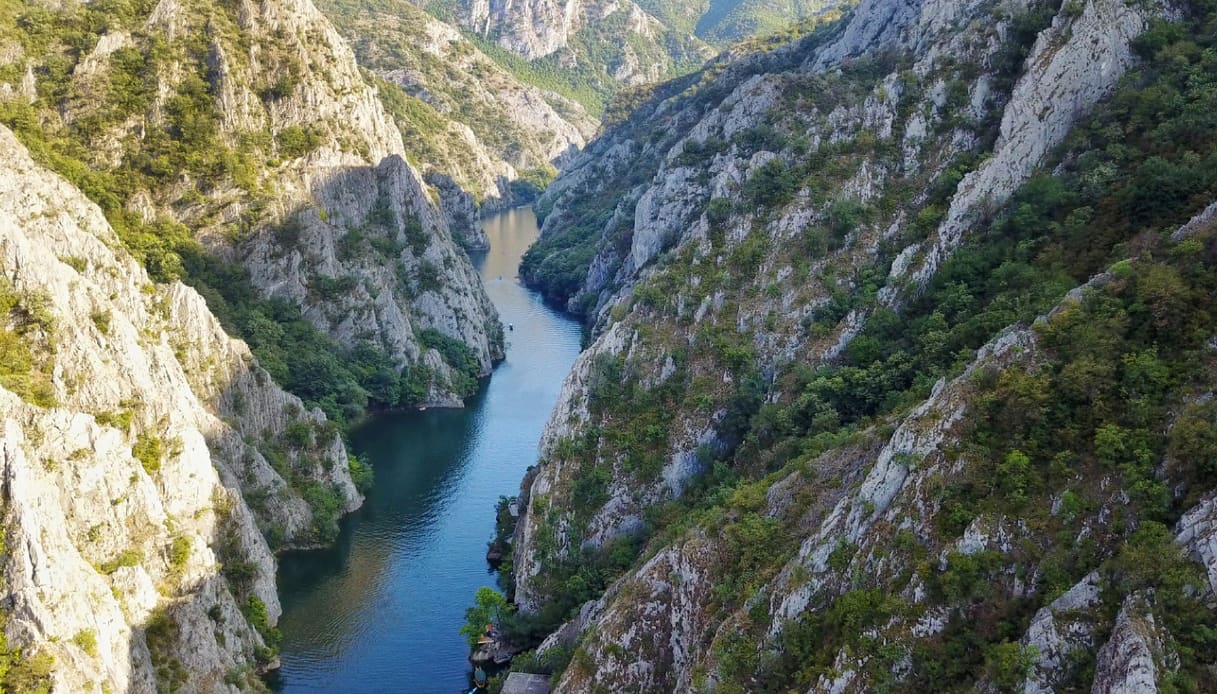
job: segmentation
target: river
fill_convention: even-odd
[[[532,210],[521,208],[484,220],[492,250],[473,257],[487,290],[508,330],[506,359],[464,410],[433,410],[379,416],[351,433],[351,449],[368,457],[375,470],[375,484],[362,508],[345,521],[337,544],[333,549],[289,554],[280,559],[279,590],[284,609],[280,624],[284,635],[281,672],[272,686],[281,693],[461,693],[469,691],[468,646],[458,631],[478,587],[496,585],[483,557],[493,530],[495,502],[502,495],[514,495],[527,466],[535,463],[541,431],[581,345],[579,324],[551,308],[516,279],[520,257],[538,234]]]

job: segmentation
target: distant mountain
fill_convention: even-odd
[[[732,0],[691,4],[649,0],[624,0],[528,0],[508,3],[501,0],[461,0],[457,2],[432,2],[425,7],[436,16],[459,23],[473,34],[511,54],[523,58],[543,70],[594,94],[601,104],[623,88],[645,84],[691,72],[719,50],[736,41],[787,30],[793,24],[816,17],[826,11],[848,4],[829,0]],[[491,57],[503,58],[489,50]]]
[[[567,86],[571,93],[598,116],[605,103],[621,88],[654,82],[694,70],[715,53],[711,47],[691,34],[674,30],[630,1],[533,0],[517,3],[477,0],[444,3],[433,2],[427,6],[428,11],[471,32],[486,53],[519,75]]]
[[[793,23],[814,18],[827,10],[850,4],[831,0],[711,0],[707,2],[684,3],[661,0],[639,0],[639,6],[675,30],[691,34],[712,45],[722,46],[735,41],[782,31]]]
[[[318,4],[351,43],[362,66],[373,73],[382,99],[401,130],[407,157],[446,196],[459,196],[459,189],[471,193],[470,212],[529,202],[556,172],[555,168],[581,148],[599,126],[578,102],[519,79],[492,60],[457,29],[438,20],[404,0],[322,0]],[[446,177],[456,186],[444,184]]]

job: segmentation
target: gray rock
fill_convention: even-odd
[[[1158,691],[1157,682],[1164,660],[1167,656],[1162,636],[1153,616],[1145,604],[1143,596],[1133,594],[1125,600],[1108,641],[1099,651],[1095,671],[1095,679],[1091,690],[1092,694],[1150,694]]]
[[[8,495],[5,513],[9,547],[4,573],[9,606],[8,643],[46,652],[56,658],[54,682],[57,691],[156,691],[154,665],[144,627],[154,615],[164,615],[179,637],[153,646],[160,658],[177,658],[187,669],[184,691],[236,691],[222,682],[228,672],[252,665],[262,638],[243,616],[239,602],[253,596],[264,602],[272,624],[281,614],[274,580],[275,560],[259,527],[279,528],[287,542],[307,542],[313,511],[266,460],[261,446],[275,444],[294,421],[322,426],[326,419],[274,385],[244,344],[229,338],[198,294],[180,284],[154,285],[137,262],[126,252],[100,210],[67,182],[36,165],[8,130],[0,131],[0,271],[21,293],[43,297],[45,310],[54,318],[54,408],[35,407],[0,387],[0,462]],[[345,511],[362,503],[350,479],[345,448],[337,435],[318,442],[309,456],[290,453],[297,473],[335,489]],[[146,466],[132,452],[141,436],[162,441],[164,454]],[[232,585],[219,570],[225,562],[246,562],[253,572],[248,584]],[[73,639],[81,632],[92,632],[97,644],[95,656]],[[242,494],[264,499],[257,507],[247,504]]]

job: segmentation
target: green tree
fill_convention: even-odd
[[[460,628],[460,633],[466,636],[469,645],[472,649],[477,646],[479,638],[485,633],[486,624],[501,624],[504,617],[510,614],[511,609],[505,597],[500,593],[489,587],[478,588],[475,599],[475,605],[466,610],[466,623]]]

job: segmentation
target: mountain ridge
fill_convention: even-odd
[[[735,58],[663,87],[584,150],[537,203],[543,235],[521,266],[524,279],[585,317],[592,334],[547,425],[540,462],[522,483],[511,561],[521,633],[547,639],[526,664],[554,662],[556,691],[848,691],[974,688],[988,691],[1212,687],[1212,663],[1202,653],[1214,617],[1207,515],[1213,486],[1202,453],[1173,441],[1209,427],[1208,313],[1201,308],[1212,219],[1203,215],[1171,235],[1217,196],[1204,164],[1213,153],[1206,86],[1210,4],[1039,3],[907,5],[876,0],[784,47]],[[1143,363],[1163,380],[1133,386]]]

